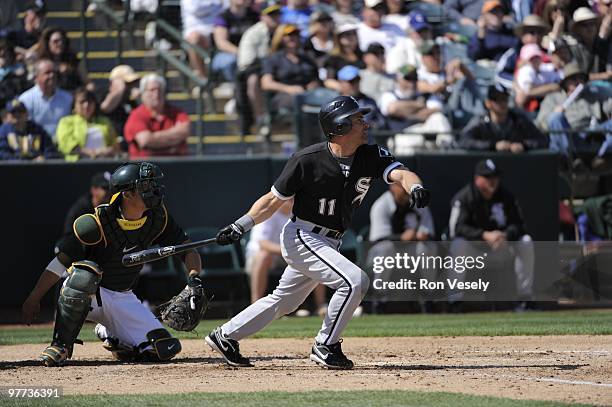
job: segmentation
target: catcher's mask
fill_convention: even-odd
[[[164,175],[160,168],[155,164],[147,162],[139,163],[125,163],[118,168],[111,176],[111,185],[113,193],[125,191],[135,191],[140,194],[147,208],[155,208],[162,204],[165,193],[165,188],[161,181]]]

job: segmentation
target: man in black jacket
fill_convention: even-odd
[[[509,94],[503,86],[496,84],[489,87],[485,103],[486,111],[483,115],[474,117],[466,126],[459,142],[459,147],[463,149],[483,151],[502,151],[516,153],[521,153],[527,150],[548,148],[548,140],[525,115],[508,107]]]
[[[110,198],[109,194],[110,184],[110,178],[111,174],[108,172],[98,172],[93,175],[88,193],[82,195],[78,200],[73,203],[68,212],[65,219],[64,230],[64,235],[69,235],[73,233],[73,225],[75,220],[80,216],[87,213],[94,213],[94,208],[102,204],[107,203]]]
[[[531,237],[527,233],[520,207],[514,196],[500,185],[500,171],[491,159],[481,160],[476,166],[474,180],[459,191],[453,198],[449,226],[449,233],[452,240],[450,251],[453,256],[478,256],[486,253],[486,261],[487,271],[513,261],[516,278],[516,289],[518,297],[523,301],[529,301],[532,296],[534,253]],[[455,295],[454,299],[458,300],[462,297]],[[462,278],[465,274],[458,274],[457,277]],[[477,244],[483,240],[486,244]]]

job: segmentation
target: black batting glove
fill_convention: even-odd
[[[243,231],[237,224],[232,224],[225,227],[218,232],[216,239],[217,244],[222,245],[227,245],[232,244],[239,241],[243,235]]]
[[[414,184],[410,189],[410,208],[422,208],[426,207],[430,201],[430,194],[429,190],[418,184]]]

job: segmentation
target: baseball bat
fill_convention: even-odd
[[[144,250],[130,254],[127,254],[122,257],[122,264],[125,266],[134,266],[161,259],[167,257],[193,249],[205,246],[216,242],[216,238],[207,239],[173,246],[166,246],[157,248],[153,248]]]

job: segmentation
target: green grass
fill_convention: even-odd
[[[11,400],[7,405],[20,405],[39,406],[52,404],[56,405],[69,406],[85,405],[90,406],[129,406],[133,405],[164,406],[170,405],[174,407],[182,405],[188,406],[201,405],[216,406],[288,406],[297,407],[314,405],[322,407],[327,406],[435,406],[444,407],[467,406],[475,407],[488,406],[500,407],[523,406],[580,406],[580,404],[568,404],[546,401],[520,400],[442,392],[386,391],[360,391],[342,392],[321,391],[300,393],[278,392],[232,393],[195,393],[173,394],[68,396],[57,399],[52,403],[47,400],[35,399],[15,401]]]
[[[605,335],[612,335],[612,310],[581,310],[575,311],[531,312],[523,313],[488,313],[409,315],[368,315],[352,320],[343,335],[347,337],[399,337],[422,336],[503,336],[526,335],[568,335],[572,334]],[[317,316],[308,318],[284,318],[274,322],[268,327],[254,336],[256,338],[292,338],[313,337],[319,328],[321,321]],[[32,343],[47,343],[51,340],[52,329],[49,325],[14,328],[0,328],[0,345]],[[224,322],[219,320],[205,320],[200,323],[196,333],[174,332],[179,338],[201,338],[215,327]],[[93,334],[92,325],[86,325],[79,338],[86,341],[96,340]]]

